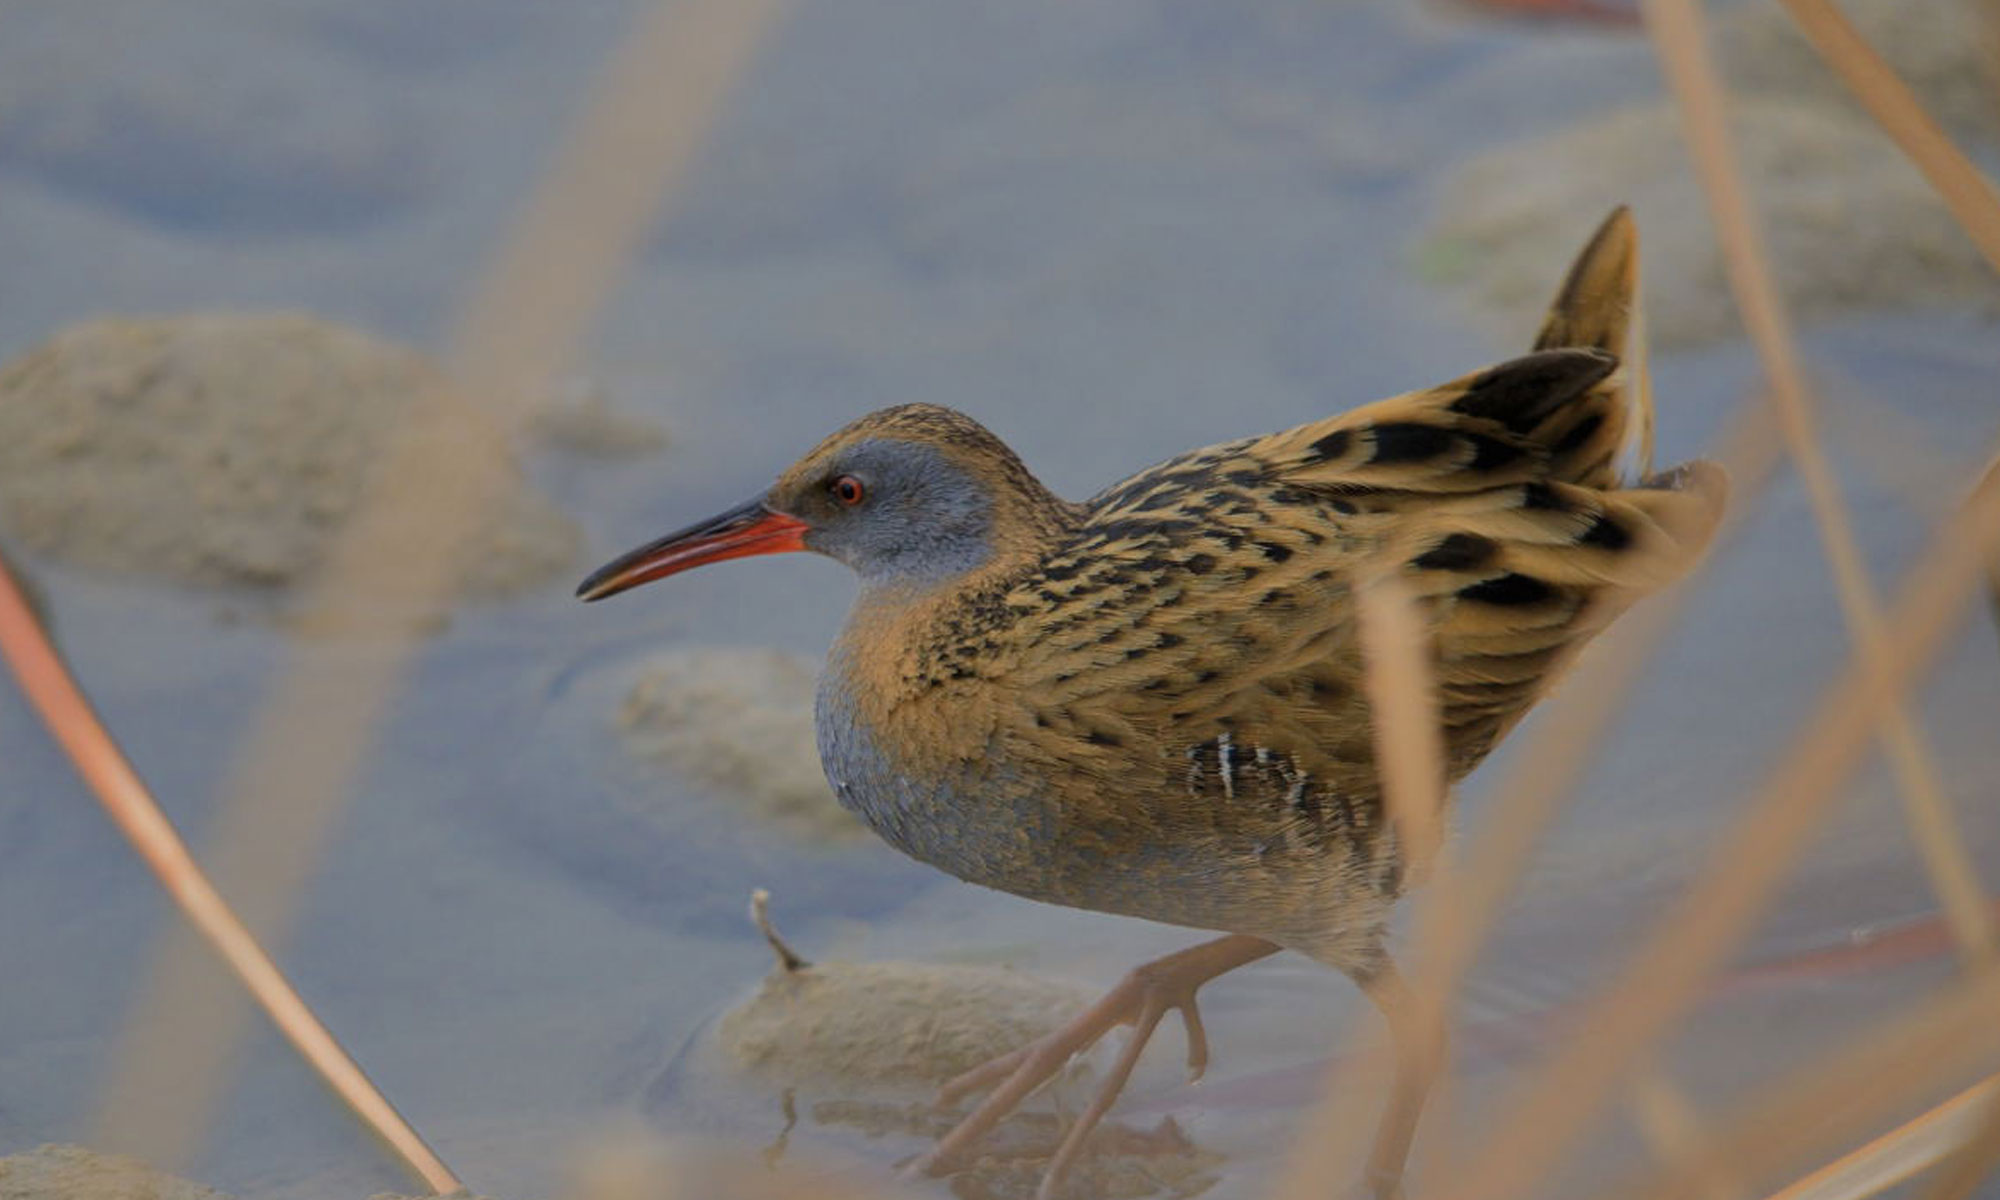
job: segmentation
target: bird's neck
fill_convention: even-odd
[[[894,579],[865,581],[828,661],[825,700],[833,701],[846,711],[821,714],[852,722],[914,759],[911,769],[958,760],[979,753],[993,730],[987,711],[996,700],[995,687],[1018,656],[1023,632],[1003,601],[1009,590],[1040,563],[1051,547],[1019,545],[970,571],[936,583]]]
[[[892,647],[931,647],[963,638],[972,627],[990,628],[997,616],[989,610],[1013,583],[1034,571],[1068,541],[1087,516],[1087,508],[1060,499],[1024,472],[1023,478],[995,488],[976,552],[950,570],[894,571],[861,574],[862,586],[840,641],[877,654]]]

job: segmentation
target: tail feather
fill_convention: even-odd
[[[1107,635],[1089,624],[1086,602],[1023,655],[1023,672],[1044,672],[1047,690],[1066,699],[1148,694],[1223,722],[1276,696],[1290,699],[1259,711],[1271,727],[1310,713],[1318,724],[1299,726],[1295,749],[1363,790],[1375,784],[1369,749],[1356,747],[1351,716],[1366,710],[1351,684],[1358,668],[1351,587],[1383,571],[1393,572],[1416,593],[1433,636],[1435,679],[1452,779],[1464,774],[1528,710],[1581,646],[1638,597],[1690,569],[1714,534],[1726,501],[1727,479],[1715,465],[1699,461],[1628,482],[1617,468],[1631,406],[1619,357],[1631,323],[1637,245],[1629,215],[1620,209],[1598,231],[1562,284],[1532,353],[1437,387],[1399,396],[1276,434],[1209,447],[1144,471],[1093,499],[1075,557],[1056,560],[1007,600],[1027,608],[1113,590],[1143,614]],[[1127,734],[1104,725],[1111,746]]]
[[[1604,220],[1576,259],[1558,291],[1533,345],[1536,350],[1577,347],[1597,349],[1616,356],[1624,353],[1637,283],[1638,251],[1636,226],[1627,207],[1621,205]]]
[[[1588,349],[1621,359],[1626,355],[1638,275],[1637,229],[1628,208],[1620,206],[1605,219],[1575,260],[1554,299],[1534,343],[1535,350]],[[1637,413],[1627,386],[1630,370],[1613,372],[1581,402],[1556,411],[1533,436],[1545,443],[1565,447],[1551,464],[1551,478],[1598,488],[1615,487],[1619,481],[1618,461],[1635,415],[1644,429],[1650,429],[1650,415]]]
[[[1636,232],[1630,214],[1621,207],[1602,224],[1569,271],[1536,338],[1534,352],[1426,391],[1407,394],[1272,439],[1274,455],[1288,484],[1355,498],[1373,494],[1383,556],[1398,562],[1431,612],[1438,639],[1437,683],[1452,746],[1476,756],[1524,713],[1569,656],[1640,596],[1677,578],[1696,562],[1719,524],[1728,492],[1726,475],[1714,464],[1696,461],[1631,483],[1618,468],[1631,421],[1640,419],[1619,363],[1632,322],[1637,266]]]
[[[1477,490],[1531,478],[1601,490],[1620,487],[1618,461],[1634,410],[1620,362],[1629,330],[1637,275],[1637,230],[1628,210],[1620,207],[1603,222],[1575,261],[1547,313],[1532,353],[1436,387],[1386,400],[1275,437],[1269,450],[1290,478],[1306,486],[1392,489],[1435,494]]]
[[[1728,490],[1726,474],[1714,463],[1695,461],[1647,479],[1638,486],[1605,491],[1570,484],[1532,483],[1488,491],[1449,507],[1403,529],[1386,549],[1403,556],[1404,574],[1429,608],[1437,639],[1436,681],[1448,741],[1467,755],[1483,754],[1546,690],[1572,655],[1640,597],[1682,575],[1700,559],[1721,519]]]

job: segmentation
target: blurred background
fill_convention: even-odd
[[[1439,382],[1524,349],[1570,257],[1614,203],[1638,212],[1662,462],[1699,454],[1760,388],[1650,47],[1637,24],[1599,15],[1370,0],[939,4],[856,0],[780,11],[754,47],[572,360],[506,409],[502,467],[458,602],[427,627],[340,814],[309,857],[280,961],[357,1057],[476,1190],[505,1198],[550,1194],[581,1136],[610,1122],[879,1168],[926,1145],[897,1107],[920,1093],[739,1070],[716,1030],[772,963],[742,906],[754,886],[808,958],[1009,965],[1092,992],[1189,933],[984,893],[902,859],[833,812],[813,766],[806,711],[813,673],[853,594],[845,569],[805,555],[706,571],[588,610],[569,591],[599,559],[748,497],[821,436],[872,408],[919,399],[959,407],[996,431],[1059,493],[1078,499],[1161,457]],[[0,5],[0,402],[0,543],[38,589],[56,636],[112,728],[198,852],[246,731],[287,662],[369,653],[368,634],[309,628],[295,603],[452,339],[458,317],[643,5],[615,0],[76,0]],[[2000,282],[1911,169],[1798,40],[1774,0],[1711,5],[1742,149],[1868,566],[1886,586],[1983,466],[2000,431]],[[1461,1101],[1424,1138],[1447,1147],[1669,900],[1849,652],[1806,494],[1783,470],[1722,547],[1504,918],[1465,998]],[[88,1138],[169,909],[12,688],[0,697],[0,1154]],[[1950,977],[1954,962],[1886,771],[1863,772],[1737,965],[1661,1056],[1677,1085],[1706,1106],[1819,1055]],[[1286,955],[1204,993],[1218,1061],[1201,1089],[1182,1087],[1175,1035],[1163,1037],[1116,1116],[1135,1130],[1132,1195],[1254,1195],[1276,1172],[1360,998],[1326,970]],[[182,1174],[242,1196],[348,1197],[410,1186],[261,1023],[229,1060],[226,1099]],[[1919,717],[1987,888],[1999,887],[2000,645],[1982,613],[1925,683]],[[1989,174],[2000,160],[1991,14],[1970,1],[1844,6]],[[1640,1153],[1638,1127],[1618,1113],[1587,1156],[1601,1169]],[[1465,825],[1476,832],[1487,769],[1465,789]]]

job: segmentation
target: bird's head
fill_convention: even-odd
[[[1042,486],[1004,443],[972,419],[940,405],[910,404],[873,412],[830,436],[783,473],[767,492],[740,506],[631,551],[592,573],[577,590],[580,598],[593,601],[703,564],[752,555],[811,549],[848,564],[870,585],[932,586],[962,576],[1005,556],[1036,545],[1070,522],[1072,509]]]

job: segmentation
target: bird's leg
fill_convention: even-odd
[[[1036,1195],[1046,1200],[1123,1088],[1152,1032],[1167,1013],[1178,1009],[1186,1027],[1190,1078],[1199,1078],[1208,1060],[1207,1042],[1196,1004],[1196,991],[1209,980],[1281,949],[1274,943],[1243,935],[1228,935],[1133,968],[1118,985],[1064,1027],[1029,1045],[971,1070],[944,1084],[938,1102],[945,1106],[991,1085],[995,1088],[985,1101],[907,1170],[910,1175],[936,1174],[1005,1117],[1028,1095],[1064,1068],[1073,1056],[1088,1049],[1116,1024],[1133,1023],[1135,1031],[1090,1103],[1064,1137]]]
[[[1395,1065],[1390,1095],[1367,1160],[1366,1181],[1377,1200],[1397,1200],[1402,1196],[1401,1182],[1411,1145],[1432,1083],[1444,1057],[1444,1031],[1439,1020],[1427,1016],[1392,962],[1385,956],[1367,971],[1349,971],[1350,976],[1378,1007],[1388,1022]]]

